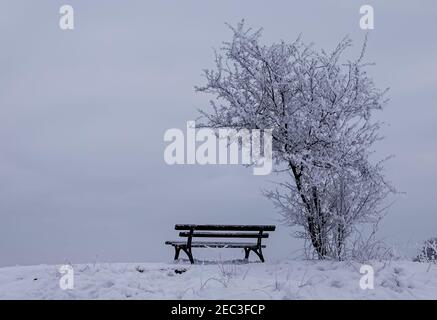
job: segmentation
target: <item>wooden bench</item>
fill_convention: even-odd
[[[255,252],[261,261],[261,263],[265,261],[261,250],[266,246],[261,244],[262,238],[268,238],[269,234],[265,231],[274,231],[276,227],[273,225],[206,225],[184,224],[175,224],[175,230],[182,230],[179,234],[180,237],[188,238],[186,241],[166,241],[165,244],[173,246],[175,249],[175,260],[179,259],[179,254],[181,250],[185,252],[192,264],[194,263],[192,252],[192,248],[242,248],[245,252],[245,259],[247,260],[251,251]],[[223,238],[246,239],[256,239],[256,242],[250,242],[220,241],[193,241],[193,238]]]

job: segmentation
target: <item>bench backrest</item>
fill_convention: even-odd
[[[261,244],[261,238],[268,238],[269,234],[264,231],[274,231],[276,227],[273,225],[206,225],[184,224],[175,224],[175,230],[186,230],[179,233],[179,237],[188,237],[188,242],[191,243],[191,239],[195,237],[208,238],[256,238],[259,245]]]
[[[274,231],[277,226],[271,225],[206,225],[186,224],[175,224],[175,230],[190,230],[213,231]]]

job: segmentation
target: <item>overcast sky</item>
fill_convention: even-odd
[[[252,170],[237,166],[167,166],[163,158],[165,129],[184,128],[186,122],[198,116],[196,110],[207,106],[208,97],[194,93],[193,86],[204,84],[200,70],[213,65],[213,49],[232,36],[224,22],[235,24],[244,17],[248,26],[264,28],[263,42],[292,41],[301,33],[306,42],[314,42],[317,48],[332,49],[346,33],[356,42],[351,54],[358,54],[365,32],[359,28],[359,6],[370,3],[375,8],[375,29],[370,32],[367,57],[378,64],[370,70],[378,86],[391,88],[389,106],[379,117],[390,124],[384,130],[387,139],[379,144],[376,156],[397,155],[387,166],[387,176],[405,195],[397,197],[380,231],[380,236],[403,249],[428,237],[437,236],[436,188],[437,174],[437,89],[437,49],[436,32],[437,4],[433,1],[353,1],[239,1],[231,0],[209,1],[192,0],[176,1],[33,1],[1,0],[0,8],[0,266],[20,264],[99,262],[171,261],[174,252],[163,241],[176,238],[174,223],[278,224],[279,217],[270,202],[261,195],[261,189],[269,186],[269,176],[252,176]],[[290,229],[280,226],[268,241],[267,258],[276,259],[293,256],[300,244],[290,236]],[[75,10],[75,31],[62,31],[58,25],[61,4],[71,4]]]

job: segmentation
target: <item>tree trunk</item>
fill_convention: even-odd
[[[313,186],[311,198],[312,202],[309,201],[302,188],[302,167],[295,166],[290,160],[289,166],[292,171],[294,176],[297,189],[304,204],[307,211],[307,215],[308,231],[310,236],[311,242],[320,260],[325,259],[327,254],[326,243],[324,228],[325,220],[320,208],[317,192],[317,188]]]

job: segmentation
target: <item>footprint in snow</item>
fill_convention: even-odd
[[[343,283],[339,280],[334,280],[331,282],[331,286],[337,288],[341,288],[343,287]]]

